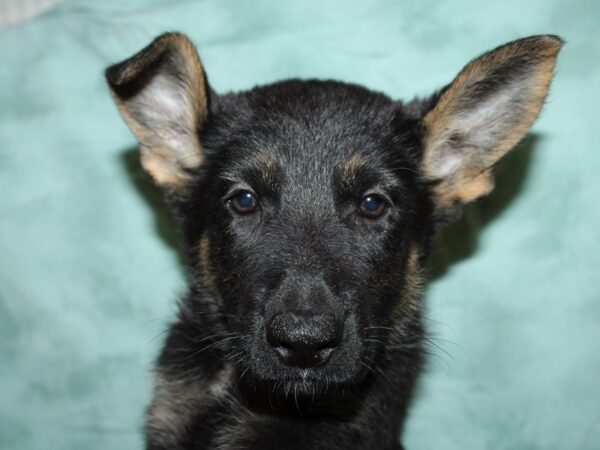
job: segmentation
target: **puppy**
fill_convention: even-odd
[[[425,268],[433,239],[441,226],[457,217],[464,205],[492,191],[494,165],[522,138],[538,115],[548,91],[562,39],[552,35],[535,36],[511,42],[472,60],[449,85],[427,99],[404,103],[356,85],[318,80],[289,80],[222,96],[212,90],[193,44],[182,34],[172,33],[161,35],[136,55],[107,69],[106,77],[121,115],[139,141],[142,165],[164,192],[184,231],[190,285],[157,363],[155,389],[145,428],[148,450],[253,449],[400,449],[399,434],[422,359],[421,299]]]

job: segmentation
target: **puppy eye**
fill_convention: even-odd
[[[387,200],[383,196],[376,194],[369,194],[362,198],[361,202],[359,206],[359,213],[363,216],[372,219],[378,218],[382,216],[385,212],[389,206]]]
[[[233,211],[240,215],[249,214],[255,212],[257,208],[257,202],[256,198],[253,193],[246,190],[239,190],[230,197],[227,202]]]

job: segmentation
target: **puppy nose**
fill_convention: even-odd
[[[328,314],[281,313],[276,315],[267,323],[266,332],[268,342],[275,350],[281,360],[287,365],[305,368],[312,367],[323,364],[327,361],[335,349],[341,343],[343,335],[343,322]]]

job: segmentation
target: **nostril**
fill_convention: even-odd
[[[280,358],[285,359],[291,358],[290,357],[290,355],[293,350],[290,348],[284,345],[272,345],[274,349]]]
[[[324,343],[315,347],[315,350],[318,351],[326,351],[333,350],[336,346],[337,348],[338,344],[332,341]]]
[[[317,350],[321,350],[334,348],[338,346],[341,342],[343,334],[343,331],[340,326],[334,326],[337,324],[331,324],[326,330],[322,330],[320,334],[320,342],[316,343]]]

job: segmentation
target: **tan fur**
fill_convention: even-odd
[[[192,426],[192,422],[198,413],[223,397],[232,380],[233,368],[226,365],[217,376],[212,380],[179,377],[159,371],[156,375],[153,400],[147,412],[148,418],[146,427],[148,435],[153,437],[153,441],[161,444],[169,448],[177,449],[188,428]]]
[[[210,256],[210,242],[207,232],[203,233],[199,242],[199,257],[202,279],[205,284],[205,286],[209,291],[217,303],[218,304],[222,304],[222,298],[216,285],[216,276],[212,264]]]
[[[407,317],[412,317],[421,307],[421,299],[426,280],[423,268],[422,255],[422,251],[415,242],[410,247],[405,269],[404,288],[400,298],[393,311],[394,322],[400,331],[404,325]]]
[[[468,202],[488,193],[493,189],[493,183],[489,169],[505,154],[519,142],[538,116],[549,88],[553,73],[557,54],[561,47],[561,42],[557,39],[549,37],[537,37],[514,42],[487,53],[468,64],[459,74],[440,98],[435,107],[424,117],[425,131],[424,141],[425,153],[422,169],[426,177],[436,181],[440,162],[440,154],[451,137],[464,110],[469,107],[476,84],[487,78],[494,76],[494,71],[503,66],[508,66],[516,60],[525,60],[532,68],[532,73],[522,82],[526,84],[528,98],[523,100],[518,111],[514,112],[517,121],[495,142],[494,148],[470,152],[455,174],[439,183],[435,190],[438,204],[449,206],[455,201]]]
[[[358,154],[354,154],[344,163],[342,170],[342,182],[347,185],[351,184],[353,180],[359,172],[363,164],[361,159]]]
[[[258,162],[258,167],[261,173],[262,178],[265,185],[275,188],[274,184],[276,183],[276,173],[278,166],[278,162],[271,153],[265,151],[260,154]]]
[[[467,172],[456,177],[456,179],[449,183],[442,183],[432,189],[439,205],[451,206],[455,201],[459,201],[463,203],[468,203],[482,196],[486,195],[492,191],[494,186],[494,181],[490,169],[482,172]]]
[[[410,248],[405,271],[405,287],[401,304],[402,309],[405,311],[409,310],[413,311],[421,306],[419,300],[421,297],[425,283],[425,279],[421,259],[421,250],[417,244],[412,244]]]
[[[409,253],[406,270],[406,295],[412,299],[420,298],[425,282],[421,260],[421,250],[417,244],[412,244]]]
[[[254,413],[245,408],[237,411],[236,422],[234,425],[227,427],[220,431],[216,437],[214,446],[215,450],[236,450],[246,448],[244,444],[251,440],[256,434],[257,430],[264,429],[268,429],[270,419],[266,416]]]
[[[186,172],[182,171],[178,164],[173,161],[172,155],[167,152],[162,151],[160,147],[150,148],[145,144],[140,144],[141,162],[143,169],[150,174],[155,182],[160,185],[170,186],[173,190],[180,191],[189,182],[189,176]],[[200,159],[198,159],[195,164],[200,164]]]

